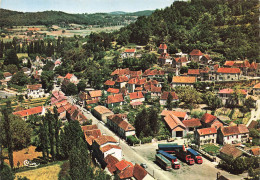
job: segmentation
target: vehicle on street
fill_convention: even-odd
[[[169,160],[170,160],[174,169],[180,169],[180,164],[175,156],[172,155],[162,150],[159,150],[157,153],[162,155],[168,159]]]
[[[142,163],[139,165],[145,169],[149,167],[145,164],[145,163]]]
[[[194,150],[190,148],[188,149],[187,150],[188,154],[190,154],[193,159],[194,159],[197,164],[202,164],[203,162],[202,158],[199,154],[199,153]]]
[[[172,169],[171,162],[162,155],[161,154],[157,154],[155,155],[156,161],[163,169],[167,171],[171,169]]]

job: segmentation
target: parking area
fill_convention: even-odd
[[[158,143],[149,143],[151,144],[146,144],[139,146],[133,147],[131,148],[139,154],[139,155],[143,157],[148,161],[155,164],[156,165],[156,169],[158,169],[164,173],[165,175],[171,179],[175,179],[196,180],[203,180],[201,179],[209,180],[213,179],[212,180],[216,179],[217,175],[218,171],[219,172],[226,177],[233,180],[239,180],[244,178],[247,177],[247,173],[246,173],[239,175],[234,175],[220,169],[217,169],[215,164],[204,158],[203,159],[203,164],[195,164],[191,166],[186,164],[186,163],[179,160],[181,167],[178,171],[173,169],[169,171],[165,171],[159,166],[154,162],[155,160],[156,149],[158,148]],[[161,143],[167,143],[165,142],[158,142]]]

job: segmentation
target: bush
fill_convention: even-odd
[[[128,136],[127,139],[127,143],[130,145],[139,144],[140,142],[141,141],[134,136]]]
[[[143,144],[147,143],[151,143],[152,139],[152,137],[150,135],[149,137],[145,137],[141,139],[141,143]]]
[[[158,141],[163,140],[167,140],[168,139],[168,135],[160,135],[156,137]]]

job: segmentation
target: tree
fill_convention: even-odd
[[[149,125],[151,129],[152,132],[151,135],[156,135],[158,133],[159,129],[159,121],[158,114],[158,110],[152,106],[149,110]]]
[[[189,69],[198,69],[199,68],[199,64],[197,62],[191,61],[188,65]]]
[[[53,81],[54,77],[54,72],[52,71],[43,71],[41,75],[42,86],[43,88],[44,89],[48,92],[52,90],[53,88],[53,83],[54,85]]]
[[[180,74],[188,73],[188,67],[186,66],[182,66],[180,70]]]
[[[10,83],[11,81],[11,83],[19,86],[23,86],[27,84],[29,80],[27,76],[25,75],[23,71],[20,71],[18,72],[12,76]]]
[[[6,52],[5,57],[4,64],[7,65],[11,64],[18,65],[19,63],[18,57],[15,50],[13,49],[8,49]]]
[[[8,165],[4,164],[3,166],[4,167],[0,169],[0,175],[1,179],[6,180],[14,180],[15,178],[15,177],[12,171]]]
[[[222,106],[222,102],[220,98],[215,95],[215,94],[211,92],[207,92],[204,96],[206,103],[210,109],[215,110],[218,108],[220,108]]]
[[[44,161],[47,162],[49,157],[49,152],[48,148],[49,144],[49,140],[48,125],[44,117],[43,120],[43,121],[40,126],[39,131],[40,149],[41,148]]]
[[[136,134],[139,138],[142,132],[145,136],[146,133],[146,129],[148,124],[148,114],[146,109],[145,108],[140,112],[138,113],[135,120],[135,122],[134,126],[135,124]]]
[[[12,74],[13,74],[18,71],[18,70],[17,66],[13,64],[9,64],[8,66],[7,64],[6,70]]]
[[[245,100],[244,106],[248,108],[255,108],[256,104],[255,105],[256,102],[251,96]]]
[[[83,91],[85,91],[86,86],[86,82],[82,80],[81,79],[77,85],[78,92]]]
[[[6,143],[6,146],[8,150],[9,165],[10,164],[12,170],[14,168],[13,157],[13,141],[11,131],[11,126],[9,114],[13,113],[12,112],[11,103],[11,101],[7,101],[6,103],[6,107],[3,107],[1,110],[1,111],[3,115],[4,120],[3,122],[3,126],[2,126],[4,130]],[[2,143],[4,139],[3,139],[1,135],[1,141]]]
[[[172,110],[173,106],[172,101],[173,100],[173,96],[172,96],[171,92],[169,92],[166,102],[166,107],[168,110]]]
[[[55,149],[54,138],[55,138],[54,135],[54,122],[55,120],[53,114],[51,114],[51,113],[48,109],[48,111],[44,118],[46,119],[44,120],[48,122],[48,129],[49,139],[50,153],[52,157],[52,160],[55,160],[56,158],[56,153],[54,147]]]
[[[77,86],[73,83],[69,83],[66,88],[65,93],[68,97],[69,96],[77,94],[78,92]]]
[[[53,110],[54,114],[54,132],[55,136],[56,148],[56,155],[59,156],[60,156],[60,136],[59,136],[62,124],[60,118],[59,120],[59,116],[56,105]]]
[[[191,108],[193,107],[197,104],[201,103],[202,102],[201,93],[200,93],[193,88],[191,87],[185,87],[177,86],[175,89],[179,99],[183,102],[184,102],[184,106],[189,107],[187,108]]]
[[[14,150],[20,150],[26,147],[30,144],[31,140],[31,136],[32,130],[30,127],[21,117],[10,114],[8,117],[10,121],[10,130],[12,142],[12,146]],[[3,140],[4,145],[7,146],[8,142],[6,140],[6,135],[4,131],[2,131],[1,136],[1,137]],[[0,122],[0,125],[1,129],[4,129],[5,122]]]

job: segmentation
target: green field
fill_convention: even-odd
[[[210,154],[212,154],[216,155],[219,151],[220,147],[217,146],[213,144],[205,144],[207,145],[203,145],[202,148],[204,151]]]

